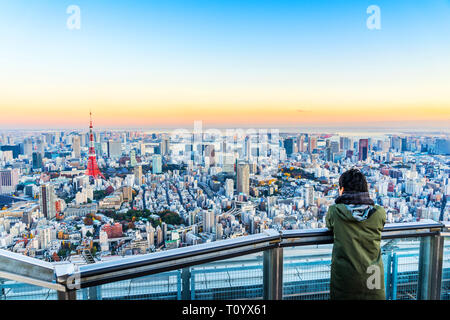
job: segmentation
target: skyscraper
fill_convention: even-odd
[[[241,162],[237,164],[237,192],[242,194],[249,195],[249,164],[244,162]]]
[[[142,184],[142,166],[140,165],[134,167],[135,184],[139,186],[143,185]]]
[[[136,152],[134,149],[130,151],[130,164],[133,168],[134,167],[137,165],[136,155]]]
[[[335,154],[339,152],[339,142],[335,141],[331,141],[330,144],[331,152]]]
[[[298,135],[297,142],[297,146],[298,152],[302,152],[306,151],[304,149],[304,143],[305,137],[304,135],[300,135],[299,137]]]
[[[305,192],[305,207],[309,207],[313,205],[314,203],[314,187],[309,185],[307,185],[304,190]]]
[[[360,161],[364,161],[367,159],[368,155],[368,139],[360,139],[359,142],[359,149],[358,160]]]
[[[164,243],[163,236],[163,232],[160,226],[157,226],[156,230],[157,246],[159,246],[163,244]]]
[[[152,173],[154,174],[158,174],[162,173],[162,156],[157,154],[152,156]]]
[[[108,157],[117,159],[121,157],[122,155],[122,146],[121,142],[110,140],[109,140],[107,145],[108,149]]]
[[[291,155],[294,151],[294,142],[292,138],[288,138],[284,140],[284,146],[287,155]]]
[[[169,152],[169,138],[165,136],[163,136],[160,143],[160,154],[163,156],[168,154]]]
[[[310,136],[308,140],[308,153],[312,153],[317,147],[317,137],[314,137]]]
[[[74,155],[74,158],[81,158],[81,141],[80,136],[76,135],[72,137],[72,147]]]
[[[32,166],[33,170],[40,170],[44,167],[43,166],[42,154],[38,152],[33,152],[32,157]]]
[[[346,137],[340,137],[340,150],[349,150],[351,146],[351,142],[350,138]]]
[[[53,186],[49,184],[45,184],[40,186],[39,202],[40,204],[40,211],[47,219],[51,219],[55,217],[56,215],[56,205],[55,207],[56,198]]]
[[[149,224],[146,229],[147,233],[147,237],[148,245],[149,247],[154,246],[154,241],[155,229]]]
[[[19,169],[7,169],[5,170],[0,170],[0,194],[10,194],[14,192],[15,192],[17,185],[19,181]]]
[[[233,179],[226,179],[225,184],[225,193],[228,198],[233,198],[234,192],[234,183]]]
[[[203,213],[202,217],[203,221],[203,232],[213,233],[213,229],[215,226],[215,215],[213,210],[204,210]]]
[[[36,147],[36,151],[42,154],[44,154],[45,150],[44,142],[40,139],[38,141],[37,139]]]
[[[31,139],[25,139],[23,145],[24,150],[24,154],[28,156],[32,156],[33,149],[33,145]]]

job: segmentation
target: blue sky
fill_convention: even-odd
[[[445,89],[450,83],[450,4],[448,0],[410,1],[165,1],[35,1],[16,0],[3,3],[0,8],[0,36],[2,47],[0,54],[0,83],[4,89],[3,99],[0,98],[0,109],[16,109],[21,112],[31,105],[35,108],[54,108],[67,104],[72,109],[75,103],[67,103],[64,97],[71,96],[84,111],[90,104],[106,105],[121,101],[115,108],[123,108],[125,101],[150,109],[159,106],[190,106],[206,104],[217,107],[242,105],[252,109],[257,103],[280,104],[284,109],[296,105],[300,108],[334,108],[326,97],[335,99],[337,108],[356,103],[373,108],[371,101],[385,103],[387,108],[395,103],[432,104],[448,115],[450,96]],[[367,7],[374,4],[381,8],[381,30],[366,29]],[[66,7],[77,4],[81,10],[81,30],[68,30]],[[117,91],[123,91],[123,96],[117,96]]]

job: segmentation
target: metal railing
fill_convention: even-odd
[[[303,295],[294,292],[297,287],[320,288],[314,293],[323,298],[327,296],[327,278],[312,283],[300,278],[298,268],[306,270],[310,267],[322,268],[322,273],[326,274],[330,258],[313,262],[296,262],[286,260],[283,253],[290,248],[301,248],[312,245],[324,245],[333,243],[333,234],[327,229],[312,229],[308,230],[287,230],[283,231],[267,230],[259,234],[135,256],[120,258],[110,261],[78,266],[71,263],[49,263],[0,249],[0,278],[11,280],[56,291],[58,299],[92,299],[109,298],[100,292],[114,289],[108,287],[116,283],[121,285],[114,290],[120,290],[118,297],[134,299],[159,297],[189,300],[205,297],[211,297],[219,299],[244,298],[281,299]],[[387,298],[410,297],[417,299],[441,299],[441,288],[447,288],[450,283],[443,281],[444,238],[450,236],[449,229],[450,225],[428,220],[411,223],[387,224],[382,232],[382,239],[386,241],[393,239],[419,239],[418,252],[411,255],[418,258],[416,270],[403,272],[400,278],[397,272],[393,273],[408,256],[395,252],[387,253],[386,282]],[[263,254],[254,263],[234,268],[229,267],[221,268],[213,265],[218,262],[253,254]],[[208,288],[208,282],[212,279],[218,283],[226,283],[226,289]],[[154,284],[159,281],[164,288],[164,295],[148,292],[150,288],[157,289]],[[237,272],[241,272],[246,286],[233,285]],[[294,272],[299,280],[289,280],[283,283],[283,275],[287,272]],[[283,290],[291,292],[289,296],[283,297]],[[230,296],[229,290],[234,290],[237,294]],[[445,275],[450,274],[449,270],[445,269]],[[151,280],[152,275],[160,279]],[[144,288],[141,292],[136,288]]]

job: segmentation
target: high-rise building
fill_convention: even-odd
[[[399,151],[401,150],[401,138],[397,136],[392,136],[391,139],[391,148],[398,152]]]
[[[44,167],[43,166],[42,154],[38,152],[33,152],[32,155],[32,166],[33,170],[40,170]]]
[[[246,136],[244,139],[244,153],[245,159],[249,160],[251,156],[251,138],[250,136]]]
[[[233,198],[234,192],[234,180],[232,179],[226,179],[225,184],[225,193],[228,198]]]
[[[80,136],[76,135],[72,137],[72,146],[74,158],[81,158],[81,141]]]
[[[215,228],[215,215],[213,210],[204,210],[203,213],[202,217],[203,221],[203,232],[213,233],[213,228]]]
[[[218,223],[216,226],[216,240],[221,240],[223,237],[223,227],[221,223]]]
[[[291,155],[294,151],[294,143],[293,138],[288,138],[284,140],[284,146],[287,155]]]
[[[51,219],[55,217],[56,215],[56,204],[55,206],[56,199],[56,195],[55,195],[53,186],[50,184],[45,184],[40,186],[39,202],[40,204],[40,211],[47,219]]]
[[[249,164],[244,162],[242,162],[237,164],[237,192],[242,194],[249,195]]]
[[[42,154],[44,154],[45,150],[45,146],[43,141],[40,138],[38,141],[37,139],[36,147],[36,151]]]
[[[339,142],[335,141],[331,141],[330,144],[331,152],[334,154],[339,153]]]
[[[151,224],[149,224],[146,228],[147,233],[147,237],[148,245],[149,247],[154,246],[155,229],[153,228]]]
[[[130,151],[130,166],[135,167],[137,164],[136,156],[136,152],[134,149]]]
[[[19,175],[19,169],[13,168],[15,169],[10,169],[0,170],[0,194],[9,194],[14,193],[18,184],[20,176]]]
[[[317,147],[317,137],[314,137],[310,136],[308,140],[308,153],[312,153]]]
[[[157,240],[157,246],[161,246],[164,243],[163,238],[163,232],[160,226],[157,226],[156,230]]]
[[[164,135],[161,139],[160,146],[160,154],[163,156],[168,154],[169,152],[169,138],[165,136]]]
[[[117,159],[121,157],[122,155],[122,146],[121,142],[110,140],[109,140],[107,145],[108,151],[108,157],[110,158]]]
[[[403,152],[408,151],[408,141],[407,137],[403,137],[402,139],[401,137],[401,151]]]
[[[161,227],[163,237],[163,241],[167,241],[168,233],[167,224],[164,222],[162,222]]]
[[[340,137],[340,150],[341,150],[345,151],[350,149],[351,147],[351,139],[347,137]]]
[[[30,139],[25,139],[23,144],[24,154],[24,155],[31,156],[32,156],[33,151],[33,147],[32,140]]]
[[[158,174],[162,173],[162,156],[157,154],[152,156],[152,173],[154,174]]]
[[[140,165],[138,165],[134,167],[135,184],[138,186],[141,186],[142,184],[142,177],[143,179],[142,172],[142,166]]]
[[[365,161],[368,157],[368,145],[369,147],[368,139],[360,139],[359,142],[359,149],[358,160],[361,161]]]
[[[304,143],[305,137],[304,135],[300,135],[299,137],[298,135],[297,142],[297,148],[298,152],[303,152],[305,151],[304,147]]]
[[[309,207],[313,205],[314,203],[314,187],[309,185],[305,187],[305,207]]]

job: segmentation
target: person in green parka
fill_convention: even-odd
[[[342,174],[339,180],[339,196],[335,200],[335,204],[329,207],[326,217],[326,226],[333,232],[334,242],[332,254],[330,288],[330,300],[385,300],[384,275],[384,270],[380,245],[381,241],[381,235],[386,219],[386,213],[383,207],[374,204],[369,195],[367,182],[363,173],[356,169],[351,169]]]

